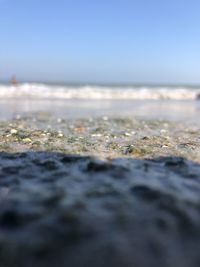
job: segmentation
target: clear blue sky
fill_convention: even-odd
[[[0,80],[8,78],[15,73],[20,80],[52,81],[96,82],[155,83],[200,83],[200,0],[194,0],[61,0],[0,0]]]

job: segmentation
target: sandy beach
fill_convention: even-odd
[[[81,1],[50,1],[24,0],[16,1],[0,0],[0,42],[1,46],[0,53],[0,267],[200,267],[200,77],[199,72],[200,52],[199,15],[200,1]]]
[[[131,156],[136,157],[142,157],[177,156],[184,157],[190,160],[200,161],[199,148],[199,133],[200,125],[187,122],[182,122],[163,120],[158,120],[138,119],[131,117],[109,117],[105,116],[101,117],[77,118],[62,118],[54,116],[50,113],[46,112],[36,112],[32,114],[28,113],[27,117],[19,117],[15,119],[0,122],[0,129],[1,133],[0,140],[0,144],[2,151],[11,152],[21,152],[34,150],[39,151],[63,152],[67,154],[73,154],[90,155],[105,159],[111,157]]]
[[[19,116],[15,119],[1,120],[0,125],[0,196],[2,207],[0,213],[0,229],[1,233],[0,242],[1,250],[0,259],[1,265],[6,267],[71,266],[75,267],[88,266],[119,266],[128,267],[132,266],[145,267],[198,266],[199,261],[200,237],[199,225],[200,217],[199,205],[200,197],[200,155],[199,124],[193,124],[181,121],[144,119],[131,117],[83,116],[83,118],[60,116],[42,111]]]

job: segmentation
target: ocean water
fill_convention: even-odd
[[[184,86],[139,86],[135,85],[131,86],[81,85],[53,85],[34,83],[25,83],[15,86],[0,84],[0,119],[7,119],[30,114],[36,112],[48,112],[54,116],[62,118],[93,117],[105,116],[120,117],[137,117],[147,119],[152,119],[185,121],[200,124],[200,101],[197,100],[200,98],[200,87]]]
[[[11,98],[22,98],[45,99],[106,99],[131,100],[129,99],[138,100],[194,100],[200,98],[200,87],[184,86],[142,86],[134,85],[126,86],[122,85],[117,86],[87,85],[51,85],[39,83],[24,83],[16,86],[8,85],[4,84],[0,85],[0,99]]]

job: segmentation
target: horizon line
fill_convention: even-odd
[[[177,86],[183,86],[200,87],[200,81],[199,83],[185,82],[133,82],[121,82],[111,81],[107,82],[99,81],[75,81],[65,80],[67,81],[62,80],[58,81],[58,80],[51,81],[46,80],[34,79],[27,80],[23,79],[16,79],[18,84],[29,83],[43,84],[56,85],[64,85],[85,86],[89,85],[93,86],[97,85],[102,86],[151,86],[172,86],[170,87]],[[9,84],[11,83],[11,79],[2,79],[1,81],[0,79],[0,84]]]

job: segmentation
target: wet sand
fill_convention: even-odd
[[[34,112],[44,112],[51,113],[54,117],[69,118],[87,118],[91,116],[97,118],[102,116],[115,117],[120,117],[124,118],[128,117],[144,119],[148,119],[178,121],[187,121],[193,123],[200,123],[200,101],[190,100],[185,101],[183,100],[179,101],[173,100],[159,100],[161,101],[153,100],[80,100],[76,99],[72,100],[38,100],[23,98],[25,99],[12,99],[0,100],[0,120],[11,119],[19,115],[25,116]]]
[[[137,119],[132,116],[120,118],[108,117],[69,118],[51,115],[47,112],[37,112],[17,119],[0,121],[0,198],[1,203],[0,218],[0,260],[1,266],[10,267],[70,266],[77,267],[88,266],[101,267],[105,266],[128,267],[161,267],[184,267],[199,266],[200,260],[199,252],[200,246],[200,152],[200,125],[182,122]]]

